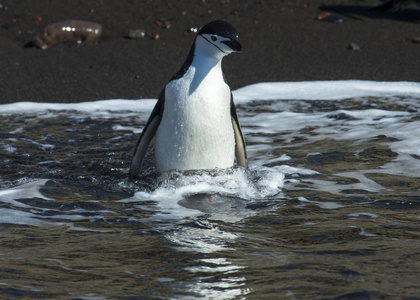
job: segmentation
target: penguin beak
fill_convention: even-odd
[[[233,50],[237,52],[241,52],[242,51],[242,47],[238,40],[236,39],[232,39],[234,40],[222,41],[222,43],[223,43],[230,47]]]

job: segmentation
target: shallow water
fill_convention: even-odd
[[[127,175],[133,147],[153,105],[153,100],[127,101],[119,100],[69,105],[12,104],[0,106],[0,227],[0,298],[13,299],[49,298],[60,299],[198,299],[419,299],[420,291],[420,84],[386,84],[367,82],[325,82],[284,85],[269,84],[246,87],[234,93],[248,149],[250,169],[219,170],[159,175],[154,172],[152,156],[147,161],[143,180],[130,182]]]

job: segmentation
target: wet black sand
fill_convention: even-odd
[[[420,38],[420,8],[415,6],[395,13],[369,11],[376,1],[339,0],[333,1],[280,1],[276,0],[222,1],[217,0],[175,1],[141,1],[25,0],[0,0],[0,103],[24,101],[55,102],[73,102],[117,98],[133,99],[157,97],[161,89],[182,64],[195,35],[185,30],[191,27],[199,27],[214,19],[224,19],[232,23],[237,29],[244,49],[244,53],[228,56],[224,62],[224,70],[232,89],[258,82],[273,81],[340,80],[354,79],[384,81],[420,81],[420,43],[413,42],[413,38]],[[29,45],[33,35],[47,24],[68,19],[79,19],[99,22],[104,28],[104,34],[96,45],[80,46],[71,42],[60,43],[47,50],[40,50]],[[317,15],[325,11],[333,12],[343,15],[345,19],[341,24],[315,20]],[[138,39],[127,39],[126,34],[129,29],[145,29],[146,37]],[[351,42],[360,47],[358,51],[348,49]],[[151,39],[153,34],[158,34],[160,39]]]

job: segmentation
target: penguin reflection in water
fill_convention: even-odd
[[[197,170],[233,167],[235,158],[237,165],[247,168],[247,158],[244,139],[242,134],[231,91],[224,78],[221,65],[223,57],[231,53],[243,51],[235,28],[227,22],[219,20],[208,23],[198,32],[187,58],[181,68],[171,79],[162,92],[141,134],[136,146],[130,169],[130,177],[134,179],[139,177],[142,163],[151,139],[156,138],[154,147],[156,168],[158,172],[173,170]]]

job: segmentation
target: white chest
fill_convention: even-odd
[[[202,169],[225,168],[233,166],[234,160],[234,150],[235,144],[230,112],[230,89],[224,81],[219,65],[206,72],[202,73],[192,66],[182,78],[171,82],[166,86],[164,111],[161,123],[156,133],[155,148],[156,163],[158,171],[177,169],[181,170]]]

